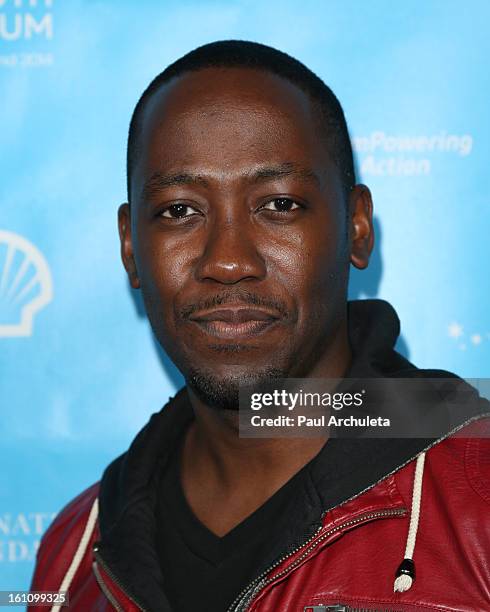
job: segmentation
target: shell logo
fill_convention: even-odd
[[[48,265],[44,257],[37,247],[20,235],[4,230],[0,230],[0,337],[24,337],[32,335],[34,315],[52,301],[53,293],[53,286],[51,273]]]

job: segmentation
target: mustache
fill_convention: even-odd
[[[198,311],[211,309],[217,306],[229,304],[240,304],[257,306],[261,306],[276,311],[284,318],[289,317],[290,313],[285,302],[276,296],[264,296],[245,290],[220,292],[216,294],[182,306],[177,312],[180,318],[187,319],[193,314]]]

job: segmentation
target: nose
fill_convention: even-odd
[[[261,280],[265,277],[266,271],[265,263],[257,248],[257,238],[252,228],[245,228],[242,224],[230,223],[217,224],[212,230],[207,238],[204,250],[196,267],[196,276],[199,281],[209,280],[226,285],[236,284],[242,281]]]

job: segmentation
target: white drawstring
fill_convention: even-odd
[[[59,592],[68,591],[69,587],[86,551],[95,526],[98,514],[98,498],[96,497],[89,514],[86,525],[75,554],[59,588]],[[56,604],[51,608],[51,612],[59,612],[61,608],[62,604]]]
[[[426,453],[424,452],[417,457],[414,480],[412,498],[412,504],[410,522],[404,558],[396,573],[396,578],[394,584],[394,592],[404,592],[410,589],[415,578],[415,568],[413,560],[413,555],[416,539],[419,521],[424,466]]]

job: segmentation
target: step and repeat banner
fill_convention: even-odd
[[[143,313],[139,294],[130,290],[119,257],[116,210],[125,199],[125,144],[130,114],[145,85],[166,65],[200,44],[226,38],[250,39],[274,46],[302,60],[330,85],[343,104],[351,133],[360,177],[373,190],[377,244],[369,270],[352,273],[351,297],[380,297],[391,301],[403,322],[398,348],[420,367],[446,368],[468,378],[490,377],[490,307],[489,241],[490,203],[488,177],[490,130],[490,73],[485,62],[490,55],[490,3],[485,0],[395,3],[385,0],[366,3],[361,0],[282,1],[0,0],[0,567],[0,589],[27,589],[39,540],[57,511],[81,490],[98,479],[107,463],[126,448],[138,430],[182,383],[180,374],[155,344]]]

